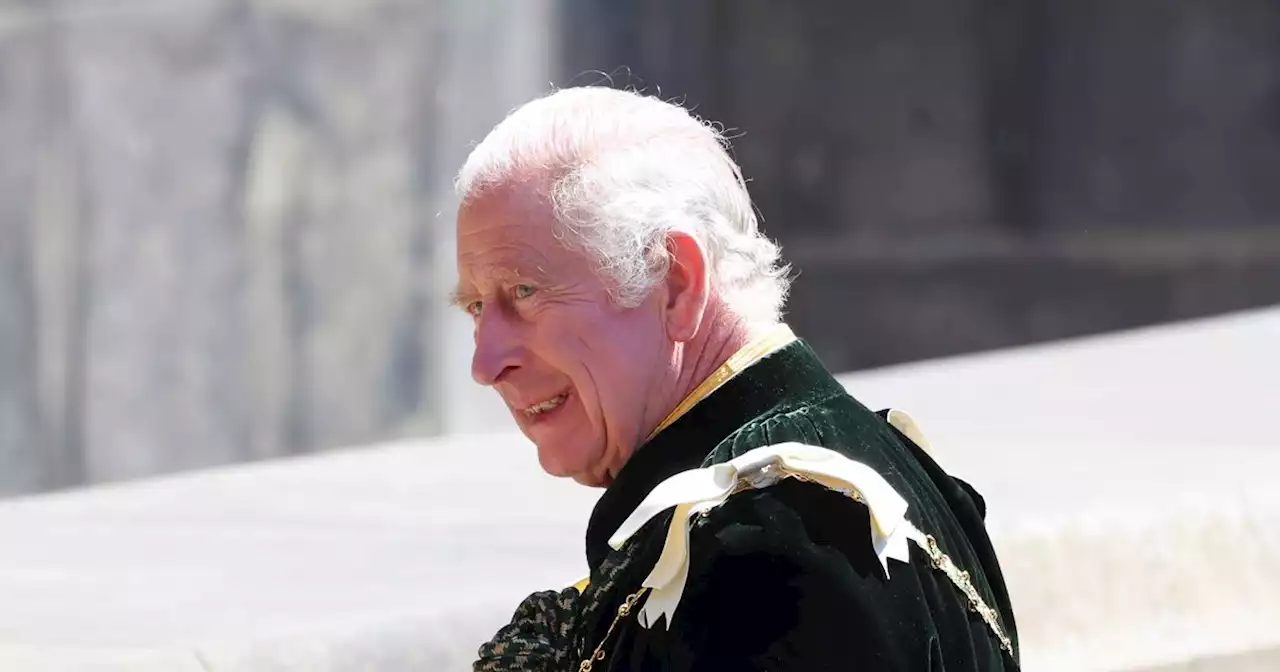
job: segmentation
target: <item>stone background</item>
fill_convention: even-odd
[[[451,179],[472,141],[516,103],[544,89],[550,3],[422,2],[418,0],[227,0],[10,2],[0,3],[0,243],[0,493],[25,492],[289,454],[445,429],[440,360],[457,360],[442,337],[440,276],[451,276]]]
[[[1177,320],[1280,301],[1280,3],[1264,0],[1213,3],[1200,0],[906,0],[894,3],[854,0],[779,3],[760,0],[569,2],[578,35],[595,37],[565,43],[564,70],[590,82],[600,67],[614,80],[685,101],[740,135],[736,149],[767,227],[800,272],[790,307],[792,324],[839,371]]]
[[[450,178],[468,150],[508,109],[554,84],[612,81],[678,98],[743,134],[736,147],[767,225],[799,272],[789,319],[836,370],[849,370],[1210,314],[1280,300],[1280,6],[1273,1],[1075,0],[829,1],[807,3],[543,0],[2,0],[0,4],[0,337],[0,494],[14,494],[292,454],[397,437],[492,428],[506,419],[466,378],[468,333],[440,304],[452,271]]]

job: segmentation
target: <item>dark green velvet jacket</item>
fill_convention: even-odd
[[[851,397],[825,368],[807,344],[798,341],[747,368],[635,452],[594,508],[585,539],[592,582],[580,596],[573,590],[530,596],[509,627],[482,650],[478,670],[575,670],[603,642],[603,657],[589,669],[626,671],[835,670],[961,671],[1018,669],[1016,627],[1004,581],[984,525],[985,505],[974,489],[945,473],[926,453],[873,412]],[[908,502],[907,518],[969,575],[981,599],[995,610],[1014,651],[1005,651],[964,594],[913,544],[909,564],[890,559],[887,579],[873,551],[866,506],[818,485],[791,480],[737,494],[696,521],[690,536],[690,571],[684,592],[670,624],[664,618],[644,629],[633,611],[608,632],[625,597],[638,589],[662,550],[671,513],[655,517],[618,552],[607,541],[656,484],[679,472],[730,460],[760,446],[791,441],[827,447],[876,469]],[[508,662],[496,664],[495,648]],[[512,657],[518,641],[524,653]]]

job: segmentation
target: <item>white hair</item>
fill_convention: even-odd
[[[779,247],[762,234],[740,169],[730,156],[723,132],[679,106],[639,93],[603,87],[564,88],[516,109],[473,150],[456,178],[456,190],[464,203],[495,187],[542,178],[548,181],[542,194],[552,207],[562,241],[594,256],[604,277],[612,280],[612,299],[621,306],[637,306],[666,275],[672,259],[666,241],[668,233],[681,230],[699,240],[707,256],[712,284],[730,311],[749,325],[777,323],[790,285],[789,268],[781,263]]]

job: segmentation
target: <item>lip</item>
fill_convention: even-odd
[[[547,421],[554,417],[562,410],[573,395],[571,390],[566,390],[557,394],[547,397],[542,398],[538,401],[527,404],[523,404],[517,408],[516,413],[521,423],[534,424],[539,424]],[[528,412],[529,408],[538,404],[558,398],[559,397],[564,397],[559,405],[549,410],[534,414]]]
[[[571,390],[567,388],[550,394],[544,394],[536,396],[528,395],[513,395],[509,404],[513,410],[523,413],[535,405],[549,401],[563,395],[567,396]]]

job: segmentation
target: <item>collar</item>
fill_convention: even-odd
[[[792,335],[787,340],[779,330],[754,341],[729,360],[737,370],[727,375],[719,371],[694,390],[702,396],[690,394],[652,437],[636,450],[598,501],[592,513],[586,535],[587,558],[593,574],[610,550],[608,540],[657,483],[677,473],[702,466],[715,447],[744,425],[763,415],[800,406],[811,401],[845,391],[823,366],[809,346]]]
[[[651,433],[646,439],[647,443],[726,382],[765,357],[797,340],[794,334],[788,325],[781,323],[753,340],[730,356],[731,357],[691,391]]]

